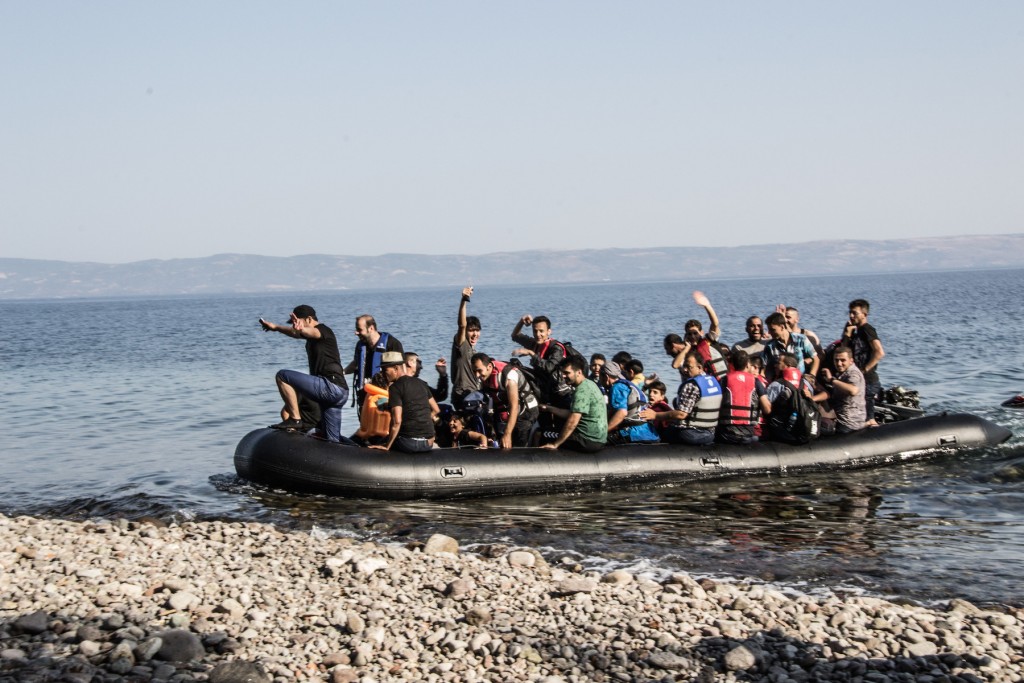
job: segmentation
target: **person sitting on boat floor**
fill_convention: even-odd
[[[676,334],[667,335],[664,340],[664,347],[667,354],[673,357],[672,367],[680,372],[681,379],[687,379],[687,374],[684,369],[685,357],[691,351],[696,351],[699,355],[707,373],[719,380],[724,379],[728,369],[728,362],[718,342],[720,331],[719,319],[707,296],[702,291],[694,291],[693,296],[694,301],[705,309],[710,321],[709,330],[704,334],[700,320],[691,319],[686,322],[684,327],[685,333],[683,338]]]
[[[536,388],[531,384],[524,371],[516,362],[504,362],[495,360],[486,354],[479,352],[471,356],[471,366],[480,382],[482,392],[490,398],[492,405],[493,428],[502,449],[528,446],[539,415],[539,400],[536,394]]]
[[[438,375],[437,387],[431,387],[431,393],[436,402],[440,403],[448,397],[449,385],[449,380],[447,372],[447,365],[445,360],[442,356],[435,364],[435,370]],[[423,362],[415,352],[404,352],[403,356],[406,364],[406,374],[419,379],[423,368]]]
[[[819,358],[823,355],[823,348],[819,336],[811,330],[801,327],[799,310],[793,306],[780,306],[778,310],[783,314],[791,332],[802,334],[806,337],[813,347]]]
[[[529,314],[524,314],[514,327],[511,337],[520,347],[513,351],[513,356],[530,356],[529,363],[534,372],[537,381],[540,401],[562,407],[567,407],[572,400],[572,389],[563,380],[559,370],[559,364],[568,355],[564,344],[551,337],[551,322],[546,316],[533,317]],[[541,416],[541,424],[544,429],[552,429],[555,425],[549,412]],[[524,326],[531,326],[533,337],[521,333]]]
[[[764,326],[762,320],[759,316],[754,315],[747,318],[745,325],[745,329],[747,334],[747,338],[734,344],[732,348],[733,353],[742,350],[752,357],[760,355],[764,348],[765,336]]]
[[[451,361],[452,403],[456,410],[461,410],[465,399],[469,394],[480,391],[480,385],[471,365],[471,358],[477,351],[476,347],[481,335],[481,324],[479,318],[467,315],[467,307],[473,293],[473,286],[463,288],[457,316],[457,331],[452,342]]]
[[[644,374],[644,367],[642,361],[637,358],[633,358],[620,368],[624,377],[641,389],[645,387],[647,380]]]
[[[304,397],[316,403],[320,409],[320,416],[316,426],[318,434],[329,441],[350,444],[349,440],[341,434],[341,410],[348,397],[349,391],[340,362],[340,356],[335,335],[330,327],[318,321],[315,310],[309,305],[298,305],[290,314],[288,326],[280,325],[262,319],[258,320],[264,331],[275,331],[294,338],[304,340],[309,370],[308,374],[286,369],[280,370],[275,377],[284,405],[281,411],[282,422],[273,426],[281,429],[305,431],[299,405],[299,398]]]
[[[672,409],[666,399],[667,395],[667,388],[665,384],[659,380],[650,381],[646,388],[649,400],[649,408],[656,412],[665,412]]]
[[[388,333],[378,331],[376,321],[372,316],[365,314],[355,318],[355,333],[358,339],[355,346],[353,359],[344,369],[345,374],[354,374],[353,387],[355,394],[353,401],[358,413],[362,408],[365,396],[363,385],[380,371],[381,358],[385,352],[396,352],[401,354],[404,350],[400,341]]]
[[[849,303],[849,319],[843,331],[842,342],[852,350],[854,362],[864,375],[865,383],[865,399],[866,421],[869,427],[877,425],[874,414],[875,401],[881,390],[881,384],[877,372],[877,366],[884,357],[885,352],[876,330],[868,321],[870,305],[866,299],[855,299]]]
[[[705,445],[713,443],[722,401],[722,389],[716,378],[704,372],[704,362],[697,350],[691,350],[685,355],[683,367],[686,377],[680,386],[671,411],[657,412],[649,409],[640,414],[640,418],[654,421],[662,440],[669,443],[699,445]]]
[[[766,322],[772,339],[766,344],[762,354],[767,379],[772,382],[776,377],[776,369],[780,357],[787,353],[792,354],[797,360],[797,368],[802,374],[807,373],[813,375],[817,373],[820,360],[812,345],[805,336],[791,331],[783,314],[775,311],[767,317]]]
[[[828,367],[821,370],[821,383],[824,390],[814,396],[815,400],[827,399],[835,414],[835,432],[841,434],[860,430],[865,427],[866,418],[865,391],[865,379],[863,374],[853,361],[853,353],[849,347],[840,346],[832,353],[836,371],[834,376]]]
[[[541,404],[542,412],[553,414],[564,421],[559,432],[546,432],[541,435],[542,440],[547,441],[541,447],[547,449],[557,449],[561,448],[586,453],[594,453],[603,448],[608,437],[608,422],[605,401],[595,382],[586,378],[586,364],[580,357],[570,357],[563,360],[559,369],[564,382],[573,387],[572,402],[568,409],[548,404]]]
[[[757,428],[761,411],[770,411],[771,405],[765,393],[765,386],[759,377],[750,371],[750,356],[744,350],[738,350],[733,353],[732,361],[735,368],[727,374],[725,382],[722,386],[723,395],[720,415],[715,437],[715,442],[731,444],[750,444],[758,441]]]
[[[489,440],[486,434],[469,429],[466,425],[466,418],[458,413],[454,413],[451,417],[448,423],[452,441],[452,446],[457,448],[468,447],[474,447],[478,449],[487,449],[489,446]]]
[[[599,380],[601,367],[606,363],[606,358],[604,354],[599,353],[595,353],[591,355],[589,363],[589,371],[587,378],[596,382]]]
[[[649,403],[642,389],[623,375],[617,363],[610,361],[602,369],[601,380],[608,398],[607,444],[618,445],[626,443],[656,443],[659,439],[658,435],[649,422],[639,417],[640,413],[648,407]]]
[[[383,445],[369,445],[371,449],[394,450],[407,453],[417,453],[432,450],[435,438],[434,417],[441,411],[432,396],[430,387],[422,380],[407,375],[405,360],[402,353],[389,351],[383,354],[380,363],[380,367],[390,383],[389,388],[388,404],[391,419],[387,443]]]

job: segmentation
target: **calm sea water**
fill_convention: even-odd
[[[779,301],[800,307],[804,324],[828,341],[839,335],[850,298],[866,297],[888,354],[881,367],[882,381],[917,388],[928,411],[974,412],[1014,429],[1015,437],[1005,446],[836,476],[755,477],[648,491],[444,502],[386,502],[294,495],[251,486],[235,477],[231,455],[242,434],[280,419],[273,376],[278,367],[306,368],[302,343],[258,329],[259,316],[284,322],[294,304],[310,303],[343,340],[343,355],[350,354],[354,316],[367,312],[426,360],[425,379],[434,380],[433,360],[449,353],[459,291],[437,290],[0,303],[0,357],[4,380],[0,511],[75,518],[114,516],[251,520],[388,541],[445,532],[468,544],[527,544],[544,549],[551,561],[655,571],[687,570],[700,575],[750,577],[813,589],[820,586],[931,600],[960,596],[980,602],[1022,604],[1020,576],[1024,560],[1024,412],[1000,408],[1000,401],[1024,390],[1024,348],[1019,325],[1024,307],[1024,270],[845,277],[479,289],[469,309],[484,322],[481,350],[506,358],[514,346],[508,334],[523,312],[551,316],[556,338],[571,340],[586,353],[628,350],[665,378],[674,377],[659,343],[665,332],[680,331],[685,319],[704,316],[689,296],[696,287],[706,291],[720,314],[726,342],[741,339],[746,315],[768,313]],[[354,414],[346,413],[344,422],[354,430]]]

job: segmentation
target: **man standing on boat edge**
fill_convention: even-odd
[[[275,331],[297,339],[304,339],[309,367],[309,374],[283,369],[276,374],[276,382],[284,403],[281,413],[282,421],[275,428],[299,431],[302,427],[302,419],[299,407],[299,396],[316,402],[321,407],[321,415],[317,424],[317,430],[323,438],[333,442],[348,442],[341,435],[341,409],[348,397],[349,392],[340,359],[336,336],[328,326],[318,321],[315,310],[309,305],[299,305],[290,313],[289,326],[278,325],[260,318],[259,322],[264,331]]]

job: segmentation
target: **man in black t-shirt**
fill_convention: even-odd
[[[315,310],[309,305],[299,305],[291,312],[288,326],[280,325],[260,319],[260,323],[264,331],[276,331],[291,337],[305,340],[309,374],[287,369],[281,370],[276,374],[276,382],[284,404],[281,413],[282,421],[272,427],[294,431],[303,431],[303,422],[299,404],[300,397],[313,401],[320,407],[321,414],[317,422],[317,432],[325,439],[335,442],[352,443],[340,434],[341,409],[348,397],[348,388],[340,361],[340,356],[335,335],[329,326],[318,322]]]
[[[875,399],[882,387],[876,369],[878,364],[885,355],[885,351],[874,327],[867,322],[869,310],[869,301],[857,298],[849,303],[849,321],[843,329],[843,344],[852,349],[854,363],[863,372],[865,381],[865,391],[866,425],[875,425],[874,412]]]
[[[388,402],[391,419],[387,445],[373,445],[369,448],[415,453],[432,450],[434,442],[435,432],[433,419],[440,412],[437,404],[432,396],[430,387],[424,381],[406,374],[405,360],[401,352],[384,352],[379,365],[389,384]]]

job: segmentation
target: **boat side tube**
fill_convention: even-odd
[[[650,487],[747,474],[781,474],[788,471],[833,470],[897,462],[945,451],[994,445],[1009,439],[1011,431],[977,416],[965,414],[943,414],[870,428],[846,435],[825,437],[801,446],[766,442],[749,445],[716,445],[701,447],[664,444],[613,446],[591,455],[526,447],[512,450],[436,449],[419,455],[343,446],[280,430],[258,429],[245,436],[235,451],[236,472],[245,479],[285,490],[382,499],[448,498]]]

